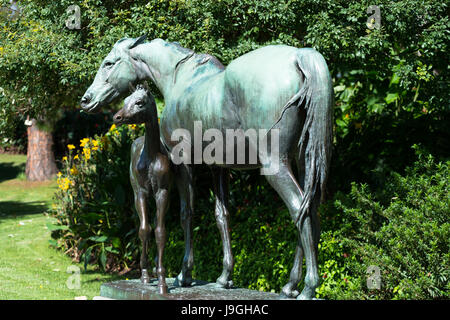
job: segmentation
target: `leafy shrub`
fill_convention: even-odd
[[[92,137],[106,133],[108,131],[112,118],[113,112],[104,111],[96,114],[89,114],[82,112],[79,110],[62,110],[61,113],[53,127],[53,135],[55,158],[62,158],[67,151],[67,145],[72,144],[78,144],[80,140],[86,137]]]
[[[143,130],[139,127],[134,126],[117,128],[113,125],[106,135],[82,139],[79,149],[73,144],[68,144],[69,154],[63,158],[63,167],[62,172],[58,173],[58,181],[59,189],[55,196],[54,206],[52,212],[57,221],[57,225],[49,225],[53,236],[57,240],[51,243],[70,253],[76,259],[83,259],[86,265],[94,257],[101,268],[124,267],[135,261],[138,248],[138,240],[135,226],[137,217],[133,210],[134,202],[131,196],[132,191],[128,176],[128,169],[130,158],[130,144]]]
[[[26,118],[22,115],[18,113],[14,114],[10,114],[2,107],[0,110],[0,152],[6,151],[9,152],[24,153],[27,149],[27,136],[26,127],[24,123]],[[6,100],[2,94],[2,90],[0,87],[0,105],[3,106]]]
[[[394,172],[390,177],[384,188],[378,192],[371,192],[366,184],[353,184],[349,194],[338,193],[335,198],[323,211],[324,229],[335,230],[333,235],[348,258],[339,260],[337,266],[350,275],[347,287],[326,279],[319,292],[329,298],[375,299],[426,299],[449,298],[450,256],[450,214],[449,173],[450,161],[437,164],[431,155],[426,156],[420,153],[419,161],[407,169],[404,177]],[[381,290],[371,290],[367,289],[367,268],[373,265],[381,269]]]

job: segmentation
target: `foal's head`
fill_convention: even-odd
[[[149,91],[147,86],[142,85],[138,85],[134,92],[126,98],[124,103],[124,107],[120,110],[114,115],[113,120],[115,124],[139,124],[144,123],[150,121],[152,117],[157,117],[156,110],[156,106],[155,99]]]

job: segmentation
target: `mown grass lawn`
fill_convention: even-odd
[[[53,248],[49,245],[50,233],[46,225],[54,220],[46,214],[52,203],[52,197],[57,187],[56,181],[44,182],[26,182],[24,172],[26,157],[22,155],[8,155],[0,154],[0,299],[73,299],[78,296],[85,296],[91,298],[99,295],[101,283],[117,279],[121,277],[106,274],[90,266],[85,272],[82,264],[75,263],[67,256]],[[75,267],[81,271],[79,289],[73,288],[76,284],[75,273],[66,272]]]

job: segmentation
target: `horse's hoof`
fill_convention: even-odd
[[[220,278],[216,280],[216,286],[220,288],[229,289],[233,287],[233,281],[231,280],[224,280]]]
[[[150,278],[148,274],[147,270],[143,269],[145,270],[142,270],[141,277],[140,279],[142,283],[147,284],[150,282]]]
[[[167,285],[163,284],[165,285],[158,285],[158,290],[160,295],[167,295],[168,293],[168,289]]]
[[[296,299],[294,298],[298,297],[299,293],[297,290],[294,290],[288,293],[282,291],[279,296],[279,299],[283,300],[292,299]]]
[[[295,286],[289,283],[282,288],[280,295],[280,299],[294,299],[299,295],[299,291],[295,290]]]
[[[185,287],[191,286],[192,282],[192,278],[190,276],[186,277],[185,278],[181,272],[176,278],[174,282],[174,286]]]
[[[315,290],[313,290],[309,288],[305,287],[302,291],[300,295],[297,296],[297,300],[316,300],[315,297]]]

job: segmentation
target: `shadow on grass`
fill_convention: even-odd
[[[0,201],[0,222],[4,219],[12,219],[26,215],[33,214],[41,214],[48,210],[48,206],[47,205],[37,201],[31,202],[6,201],[5,201]]]
[[[25,163],[17,164],[13,162],[3,162],[5,163],[0,163],[0,183],[7,180],[11,180],[17,178],[20,174],[25,172]]]
[[[117,281],[120,280],[126,280],[127,278],[132,279],[136,278],[137,280],[140,276],[140,273],[136,270],[131,271],[125,275],[121,275],[116,273],[110,272],[105,273],[105,272],[98,269],[94,270],[84,270],[82,267],[81,271],[81,275],[98,275],[98,278],[91,279],[87,280],[84,281],[87,283],[103,282],[102,283]]]

